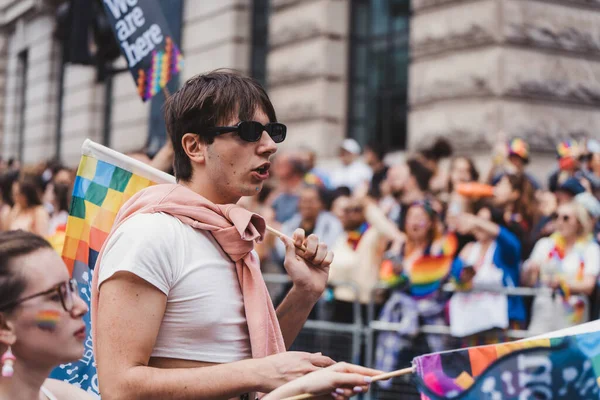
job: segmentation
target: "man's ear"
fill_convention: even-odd
[[[0,313],[0,346],[2,347],[7,346],[11,346],[15,343],[16,339],[16,334],[14,324],[7,319],[5,314]]]
[[[191,161],[195,163],[203,164],[205,161],[205,154],[207,145],[200,138],[197,134],[190,133],[186,133],[182,138],[182,145],[183,149]]]

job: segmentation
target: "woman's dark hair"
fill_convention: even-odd
[[[329,211],[331,208],[334,198],[333,192],[321,186],[317,185],[309,184],[303,185],[303,189],[308,189],[313,190],[316,192],[319,199],[323,206],[323,209]]]
[[[476,215],[480,211],[486,209],[490,212],[492,222],[502,227],[506,227],[506,223],[504,219],[503,211],[499,208],[494,205],[490,200],[484,199],[483,200],[477,201],[474,206],[474,212]]]
[[[429,147],[421,151],[422,156],[427,159],[432,161],[439,162],[440,160],[451,156],[453,152],[452,146],[448,140],[442,137],[440,137]]]
[[[469,169],[469,173],[471,181],[475,182],[479,180],[480,175],[475,165],[474,161],[470,158],[466,156],[456,156],[451,160],[450,165],[450,170],[452,170],[452,167],[457,160],[464,160],[468,163]],[[449,179],[448,184],[448,188],[450,193],[454,191],[453,184]]]
[[[32,253],[41,249],[52,249],[51,245],[44,239],[38,235],[20,230],[14,231],[0,232],[0,311],[9,313],[14,310],[14,303],[21,297],[26,287],[26,281],[18,266],[13,264],[15,259]]]
[[[387,153],[387,149],[386,148],[382,143],[375,140],[370,140],[365,148],[369,149],[374,153],[379,161],[383,161]]]
[[[14,200],[12,196],[12,188],[13,184],[18,178],[18,171],[11,171],[5,173],[0,176],[0,190],[3,202],[11,207],[14,206]]]
[[[421,191],[428,192],[430,181],[434,174],[433,171],[421,162],[414,158],[406,161],[408,167],[410,172],[410,175],[414,177]]]
[[[58,209],[54,211],[69,211],[70,197],[71,193],[70,186],[63,183],[54,183],[53,188],[54,194],[58,208]]]
[[[38,206],[42,204],[40,193],[41,189],[41,185],[40,178],[36,176],[25,175],[18,180],[19,188],[20,193],[26,198],[27,203],[29,207]]]
[[[345,186],[341,186],[333,190],[331,195],[332,199],[332,202],[339,197],[346,196],[346,197],[350,197],[352,193],[352,192],[349,188]]]
[[[506,174],[503,176],[507,177],[513,190],[518,190],[520,194],[513,206],[513,213],[518,214],[526,222],[528,227],[532,226],[534,216],[536,211],[535,202],[535,189],[525,174],[519,173],[521,174]]]
[[[186,81],[180,89],[165,101],[164,112],[167,131],[171,138],[174,150],[174,165],[175,175],[178,180],[189,181],[192,176],[192,165],[182,146],[182,137],[187,133],[196,133],[207,144],[213,143],[214,135],[205,133],[206,129],[226,123],[231,119],[251,120],[257,110],[262,110],[267,116],[270,122],[276,122],[276,116],[274,108],[264,88],[254,79],[235,72],[224,70],[218,70],[209,73],[195,76]]]

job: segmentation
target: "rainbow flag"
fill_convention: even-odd
[[[416,298],[423,298],[429,296],[439,290],[443,282],[450,275],[453,260],[458,246],[455,234],[448,234],[441,238],[440,244],[437,249],[426,255],[424,255],[415,260],[409,271],[404,271],[400,276],[393,271],[393,260],[384,260],[380,269],[380,279],[389,286],[393,287],[403,283],[409,284],[409,290],[412,296]]]
[[[80,295],[90,306],[92,273],[100,250],[112,226],[117,213],[122,205],[137,192],[156,183],[175,183],[174,177],[105,147],[88,140],[83,143],[82,154],[73,190],[69,216],[66,228],[62,257],[72,277],[77,280],[80,290]],[[91,394],[98,395],[98,381],[92,346],[92,337],[88,336],[85,345],[85,352],[83,358],[77,362],[61,365],[52,372],[51,377],[77,385]],[[84,318],[89,335],[91,334],[89,312]]]
[[[416,382],[423,399],[435,400],[458,399],[464,400],[495,399],[511,400],[530,399],[600,399],[600,331],[593,331],[565,336],[549,336],[514,342],[429,354],[417,357],[413,361]]]

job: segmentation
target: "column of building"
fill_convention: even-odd
[[[519,136],[529,141],[534,152],[548,154],[558,141],[567,137],[596,136],[600,120],[600,30],[600,4],[575,0],[553,1],[531,0],[487,0],[469,1],[447,0],[413,0],[413,17],[411,23],[411,44],[409,140],[412,148],[434,136],[445,135],[462,150],[490,149],[496,140]]]
[[[332,156],[337,153],[337,147],[346,134],[348,39],[349,23],[349,0],[311,0],[305,1],[271,0],[271,17],[269,25],[269,51],[267,65],[267,77],[269,93],[278,113],[278,119],[288,125],[289,134],[284,145],[291,147],[303,145],[311,147],[324,157]]]

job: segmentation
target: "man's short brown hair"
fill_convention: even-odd
[[[241,121],[251,120],[257,110],[262,110],[267,116],[271,122],[276,122],[276,115],[272,104],[265,90],[256,80],[233,71],[223,70],[218,70],[209,73],[195,76],[191,78],[175,93],[167,99],[164,109],[167,132],[171,138],[174,150],[174,167],[175,175],[178,180],[189,181],[192,176],[192,168],[191,163],[182,146],[182,137],[187,133],[197,133],[208,145],[215,139],[213,134],[203,134],[206,129],[224,124],[236,117]]]

